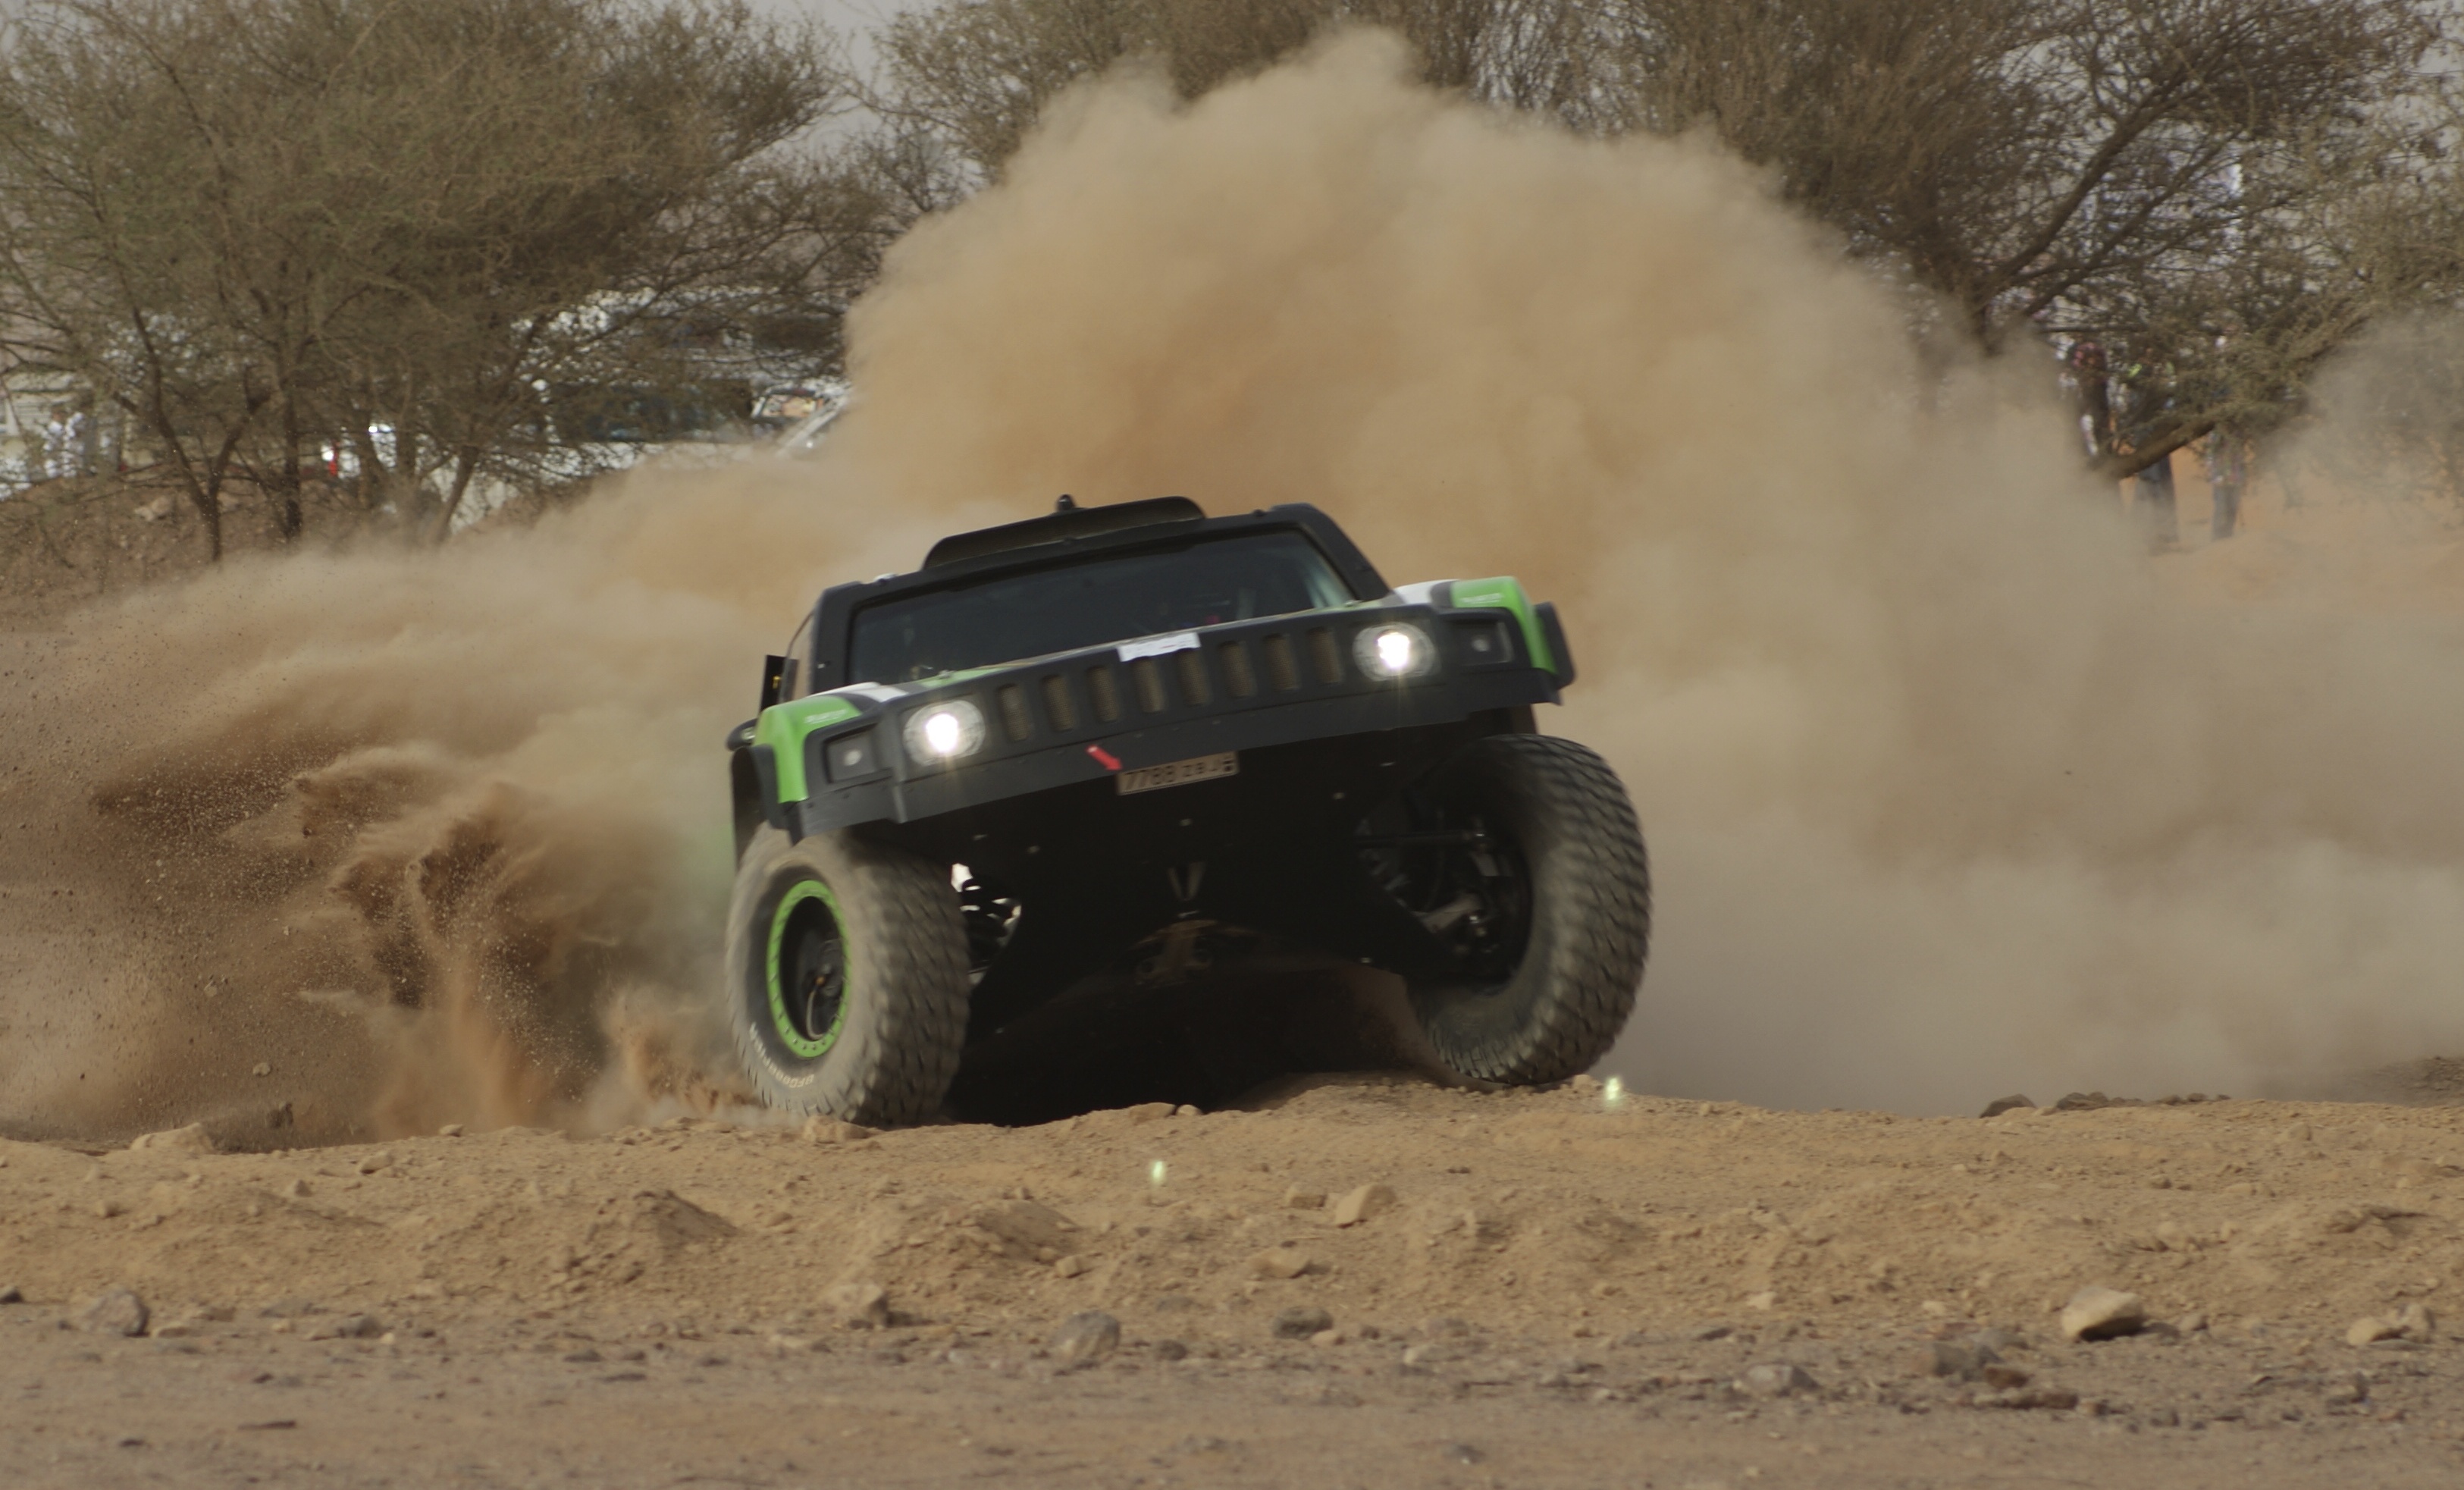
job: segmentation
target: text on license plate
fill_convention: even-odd
[[[1237,752],[1224,752],[1153,767],[1125,769],[1116,776],[1118,793],[1125,795],[1238,774]]]

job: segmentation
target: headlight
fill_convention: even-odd
[[[956,700],[924,707],[909,715],[904,727],[904,740],[910,755],[921,765],[947,763],[970,755],[981,747],[985,734],[985,720],[979,708],[968,700]]]
[[[1429,636],[1416,626],[1404,623],[1393,623],[1365,629],[1356,636],[1353,650],[1356,662],[1366,676],[1376,680],[1398,679],[1421,676],[1433,670],[1437,660],[1435,648]]]

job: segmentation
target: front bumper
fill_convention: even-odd
[[[1316,740],[1450,723],[1483,713],[1557,701],[1558,678],[1532,662],[1523,633],[1500,612],[1435,611],[1425,606],[1382,606],[1237,623],[1192,633],[1188,644],[1168,652],[1109,648],[1029,663],[910,692],[876,690],[858,718],[815,731],[803,742],[807,799],[781,806],[781,825],[806,834],[875,822],[907,824],[1111,776],[1113,771]],[[956,765],[922,765],[909,757],[900,740],[909,716],[960,697],[975,702],[986,719],[984,746]],[[1352,659],[1359,632],[1407,620],[1431,636],[1440,660],[1429,676],[1399,680],[1371,680]]]

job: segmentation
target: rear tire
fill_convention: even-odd
[[[1443,1064],[1466,1078],[1508,1084],[1544,1084],[1578,1075],[1607,1055],[1633,1012],[1644,969],[1651,929],[1647,853],[1631,799],[1612,768],[1595,752],[1574,742],[1546,735],[1490,736],[1468,746],[1438,772],[1425,794],[1454,828],[1475,823],[1500,843],[1490,859],[1523,885],[1500,881],[1489,899],[1520,919],[1521,951],[1507,967],[1492,960],[1452,977],[1414,979],[1410,1002],[1423,1034]]]
[[[936,1114],[957,1067],[969,1010],[968,944],[960,907],[946,867],[838,832],[794,841],[765,825],[755,833],[740,861],[729,916],[726,985],[732,1030],[747,1074],[763,1102],[787,1111],[878,1126],[916,1123]]]

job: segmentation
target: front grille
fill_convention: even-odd
[[[1299,678],[1295,656],[1289,638],[1281,633],[1265,636],[1261,643],[1268,682],[1278,692],[1287,692],[1299,688]]]
[[[1199,710],[1287,701],[1285,696],[1322,697],[1378,688],[1349,666],[1348,650],[1358,627],[1347,620],[1273,631],[1274,621],[1167,654],[1122,662],[1110,657],[1009,680],[997,677],[980,683],[997,739],[1006,745],[1039,749],[1069,738],[1097,737],[1127,720],[1141,727]],[[1420,623],[1448,642],[1449,666],[1496,666],[1514,657],[1509,634],[1504,626],[1486,622],[1442,630],[1426,619]],[[835,778],[843,762],[829,767]]]
[[[1155,657],[1144,657],[1136,660],[1131,667],[1134,694],[1141,711],[1147,713],[1160,713],[1165,705],[1164,680],[1161,668]]]
[[[1042,680],[1042,688],[1047,716],[1053,728],[1061,732],[1068,732],[1076,728],[1076,713],[1065,678],[1057,674],[1045,676]]]
[[[1316,627],[1307,633],[1308,647],[1317,680],[1322,683],[1331,684],[1341,681],[1344,676],[1339,654],[1331,628]]]
[[[1018,684],[1001,686],[997,692],[997,702],[1004,735],[1013,743],[1025,741],[1033,732],[1033,723],[1029,714],[1024,689]]]
[[[1257,690],[1256,679],[1246,645],[1239,640],[1223,642],[1218,650],[1228,694],[1233,698],[1243,699],[1254,696]]]

